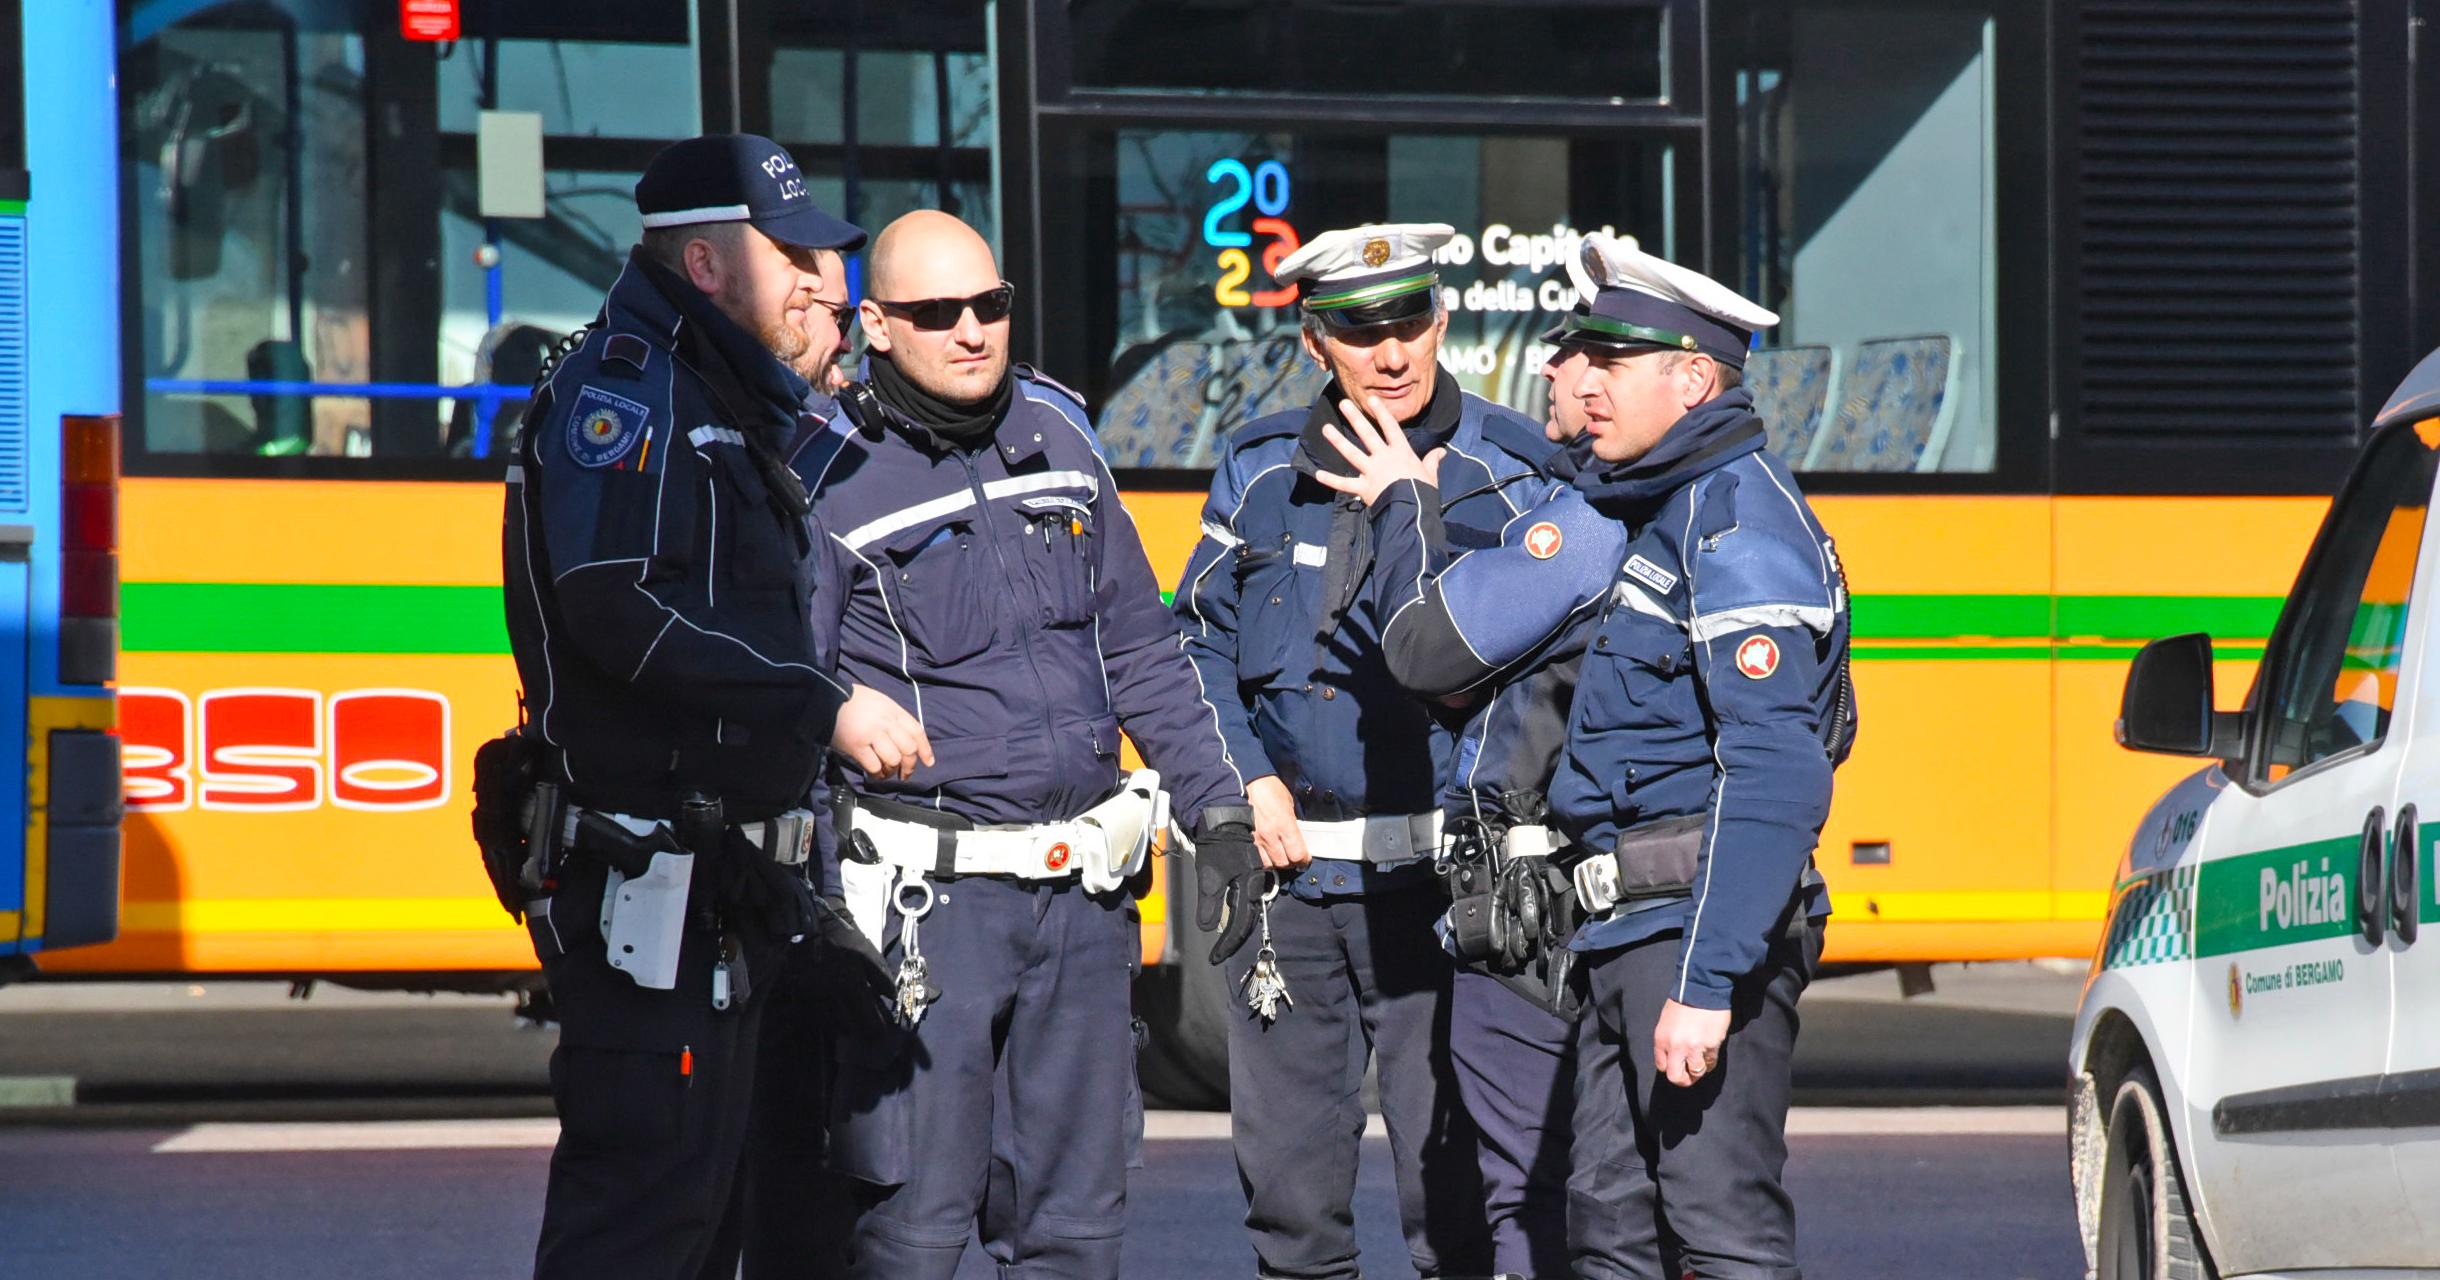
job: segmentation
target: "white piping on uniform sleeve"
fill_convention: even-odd
[[[707,606],[717,608],[717,566],[718,532],[717,523],[719,506],[718,493],[708,468],[705,475],[706,495],[706,507],[709,517],[709,533],[704,580]]]
[[[1698,900],[1687,930],[1686,945],[1676,997],[1682,1004],[1690,980],[1691,966],[1708,897],[1717,877],[1716,855],[1721,811],[1729,778],[1719,748],[1719,735],[1716,730],[1711,735],[1711,745],[1717,779],[1714,791],[1703,863],[1704,892]],[[1696,505],[1690,499],[1685,528],[1679,548],[1680,564],[1687,578],[1689,601],[1695,598],[1694,571],[1684,551],[1691,537]],[[1716,658],[1709,637],[1703,642],[1707,669],[1715,669]]]
[[[651,657],[662,639],[674,623],[675,614],[665,620],[664,625],[657,633],[628,677],[630,684],[640,678]]]
[[[594,561],[573,566],[558,573],[553,579],[555,586],[572,574],[584,569],[596,568],[635,563],[647,563],[647,557],[626,557],[622,558]]]
[[[1694,639],[1704,642],[1719,636],[1760,627],[1804,628],[1827,636],[1834,624],[1834,612],[1826,607],[1780,603],[1740,607],[1697,616],[1689,628]]]

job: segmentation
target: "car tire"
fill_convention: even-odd
[[[2101,1203],[2096,1280],[2217,1280],[2191,1212],[2160,1090],[2149,1066],[2137,1064],[2120,1083],[2110,1103]]]

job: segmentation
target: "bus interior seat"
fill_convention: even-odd
[[[1112,393],[1101,412],[1097,429],[1106,458],[1112,467],[1170,467],[1182,465],[1171,456],[1190,434],[1192,389],[1201,382],[1207,358],[1208,344],[1190,341],[1174,343],[1151,355]]]
[[[1802,462],[1819,428],[1838,379],[1837,352],[1826,344],[1760,349],[1748,356],[1743,379],[1766,429],[1769,449],[1792,467]]]
[[[1857,345],[1854,361],[1841,385],[1838,409],[1829,426],[1814,439],[1802,469],[1810,471],[1895,472],[1937,470],[1953,418],[1957,371],[1955,338],[1945,334],[1869,339]]]
[[[1185,341],[1171,344],[1140,365],[1110,398],[1100,417],[1099,434],[1112,467],[1203,468],[1215,465],[1218,440],[1227,432],[1255,418],[1308,404],[1319,391],[1325,376],[1305,356],[1294,330],[1255,339]]]

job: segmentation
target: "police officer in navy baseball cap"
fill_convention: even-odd
[[[550,1076],[560,1121],[535,1264],[537,1278],[734,1276],[738,1240],[721,1229],[737,1184],[762,1010],[792,941],[835,955],[843,1016],[866,1013],[877,1035],[895,984],[840,910],[808,799],[828,749],[881,773],[880,741],[909,769],[931,757],[920,725],[886,696],[845,688],[810,629],[814,540],[808,493],[783,460],[797,438],[823,430],[805,374],[838,348],[837,317],[819,294],[865,233],[817,207],[789,153],[764,138],[723,134],[680,141],[653,158],[636,189],[645,230],[599,312],[536,387],[507,479],[504,597],[526,722],[478,756],[476,829],[502,903],[522,909],[562,1025]]]
[[[865,231],[824,211],[810,199],[802,172],[786,149],[769,139],[749,134],[710,134],[684,140],[662,149],[647,166],[634,191],[646,231],[742,221],[781,244],[814,250],[851,251],[865,244]]]

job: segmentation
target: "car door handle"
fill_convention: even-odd
[[[2359,862],[2356,886],[2356,920],[2359,933],[2370,946],[2378,947],[2381,943],[2388,917],[2387,902],[2389,894],[2384,856],[2388,832],[2384,809],[2377,807],[2368,815],[2359,843]]]
[[[2420,849],[2418,812],[2415,805],[2410,803],[2402,807],[2395,826],[2390,855],[2388,905],[2390,934],[2404,947],[2413,945],[2419,933]]]

